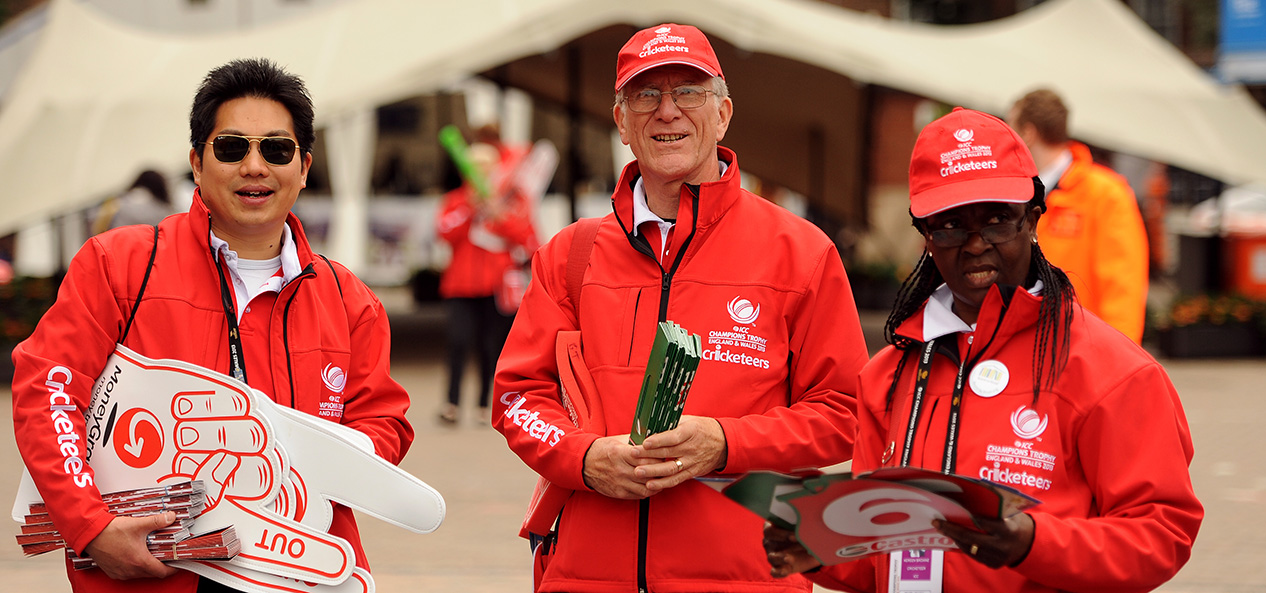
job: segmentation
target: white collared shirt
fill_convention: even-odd
[[[1073,160],[1072,154],[1070,150],[1064,149],[1047,168],[1039,172],[1039,177],[1044,185],[1045,195],[1048,195],[1052,191],[1071,165]]]
[[[975,324],[968,324],[952,311],[953,295],[947,285],[942,283],[929,298],[924,311],[923,324],[923,341],[925,342],[954,333],[972,333],[977,328]],[[1041,294],[1043,284],[1041,280],[1037,280],[1035,285],[1027,291],[1036,296]]]
[[[240,260],[236,252],[230,249],[227,242],[210,233],[211,246],[224,259],[234,291],[238,318],[241,318],[251,300],[256,296],[264,292],[277,292],[302,272],[295,243],[289,225],[284,223],[281,253],[277,257],[266,260]],[[282,274],[277,275],[278,268]]]
[[[657,255],[657,259],[663,260],[663,253],[667,246],[665,239],[670,229],[674,226],[674,222],[667,222],[650,210],[645,190],[643,177],[639,176],[635,182],[633,189],[634,214],[633,219],[633,232],[634,236],[638,235],[642,223],[652,221],[658,224],[660,231],[660,238],[659,243],[661,251]],[[718,159],[720,173],[723,177],[728,166],[726,162]]]

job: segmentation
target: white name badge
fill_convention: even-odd
[[[1009,370],[1004,364],[996,360],[985,360],[975,366],[969,377],[969,385],[974,393],[982,397],[989,398],[1000,394],[1006,387],[1009,382]]]
[[[889,593],[942,593],[943,564],[944,551],[939,549],[906,549],[889,554]]]

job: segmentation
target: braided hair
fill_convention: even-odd
[[[1069,355],[1069,334],[1073,316],[1075,295],[1073,287],[1066,274],[1047,260],[1038,245],[1032,245],[1027,285],[1032,286],[1039,279],[1043,284],[1041,304],[1039,308],[1033,356],[1033,402],[1037,401],[1043,382],[1048,389],[1053,386],[1066,365]],[[897,328],[916,313],[944,280],[926,248],[914,269],[902,284],[892,310],[885,323],[884,332],[886,341],[902,352],[887,394],[887,405],[891,406],[897,383],[912,353],[916,352],[920,342],[896,333]],[[1026,205],[1026,212],[1035,207],[1046,210],[1044,187],[1038,178],[1034,177],[1035,195]],[[922,232],[921,220],[911,216],[913,225]]]

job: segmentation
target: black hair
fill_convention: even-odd
[[[1035,403],[1042,385],[1044,372],[1047,389],[1053,386],[1066,365],[1069,354],[1069,334],[1073,316],[1075,295],[1073,286],[1065,273],[1046,259],[1037,243],[1032,248],[1027,285],[1031,286],[1038,280],[1043,281],[1042,300],[1038,315],[1033,357],[1033,391]],[[924,303],[944,281],[930,254],[925,250],[914,269],[902,284],[892,310],[885,324],[884,331],[886,341],[903,352],[888,392],[888,406],[892,401],[898,380],[906,364],[906,360],[919,344],[916,340],[898,335],[896,331],[902,323],[917,313]],[[1034,177],[1035,195],[1026,205],[1025,211],[1029,212],[1035,207],[1046,211],[1044,186],[1038,178]],[[923,233],[924,227],[923,220],[911,216],[913,225]]]
[[[296,139],[303,153],[310,153],[315,140],[313,103],[305,85],[299,77],[291,74],[267,59],[239,59],[213,69],[205,76],[196,93],[190,113],[191,144],[201,159],[204,143],[214,129],[219,107],[228,101],[245,97],[251,97],[274,100],[284,106],[292,117]]]
[[[165,177],[160,172],[153,170],[146,170],[140,173],[129,189],[133,189],[138,187],[142,187],[152,194],[154,198],[163,203],[170,204],[170,198]]]

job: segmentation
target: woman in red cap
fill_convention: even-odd
[[[1193,448],[1180,399],[1160,364],[1136,344],[1078,305],[1067,275],[1044,259],[1035,229],[1045,207],[1042,186],[1028,148],[1006,124],[991,115],[959,108],[925,128],[916,142],[910,168],[911,216],[926,242],[926,251],[905,283],[884,328],[889,345],[862,370],[858,436],[852,468],[855,474],[885,467],[918,467],[1003,483],[1042,502],[1002,521],[975,517],[979,532],[937,519],[921,528],[957,547],[944,550],[899,550],[823,567],[788,531],[768,528],[764,545],[775,577],[803,572],[821,586],[848,591],[1036,592],[1041,591],[1147,591],[1171,579],[1187,560],[1204,512],[1188,477]]]

